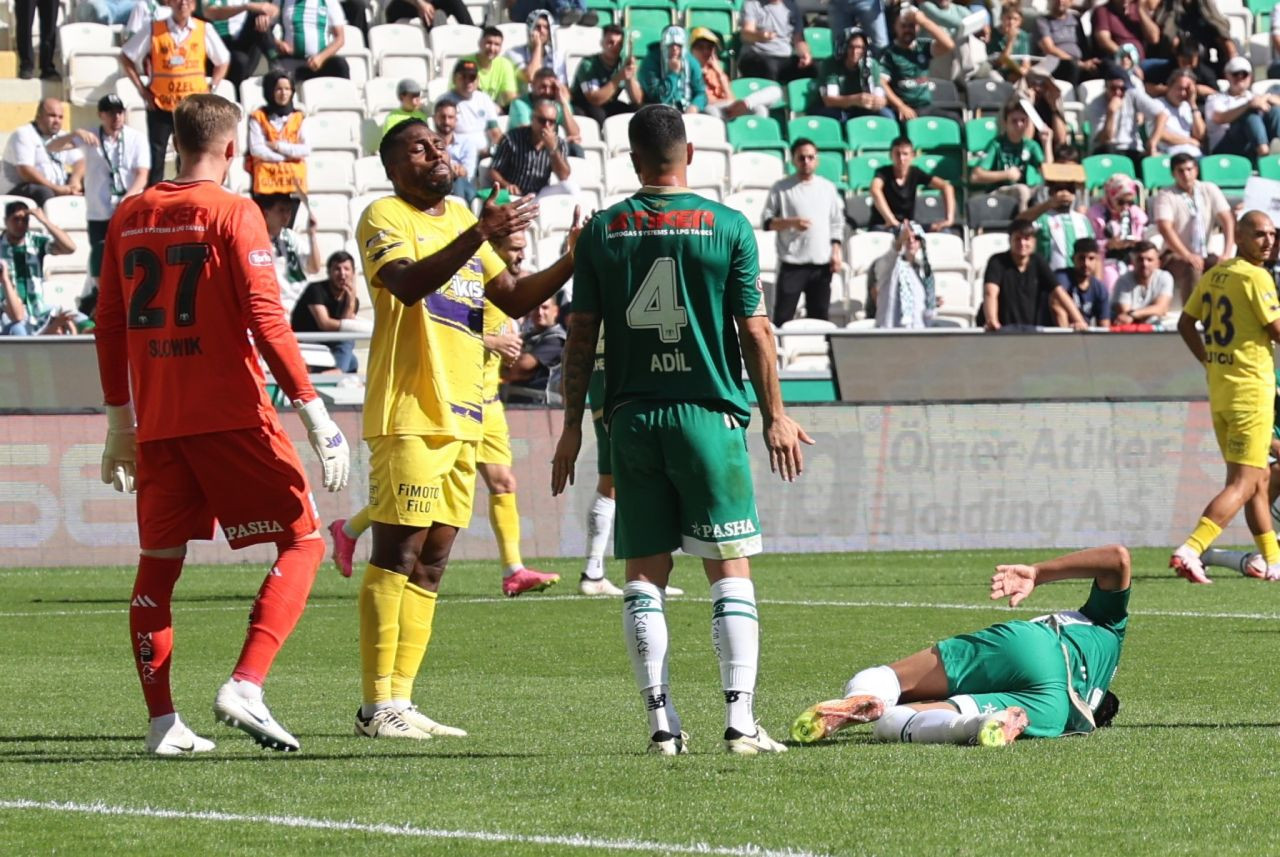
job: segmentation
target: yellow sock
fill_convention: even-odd
[[[1280,564],[1280,544],[1277,543],[1277,538],[1274,531],[1268,531],[1268,532],[1255,536],[1254,541],[1267,564],[1270,566]]]
[[[400,605],[399,624],[399,639],[395,654],[393,670],[390,681],[390,699],[411,701],[413,684],[425,654],[431,634],[438,595],[411,583],[406,583]]]
[[[505,570],[510,571],[523,566],[520,548],[520,522],[515,493],[503,494],[491,494],[489,500],[489,509],[491,526],[498,543],[501,562]]]
[[[1190,536],[1186,540],[1185,544],[1199,554],[1203,554],[1222,532],[1222,528],[1206,517],[1201,517],[1197,525]]]
[[[368,505],[366,506],[346,520],[343,528],[347,535],[352,538],[357,538],[369,528],[371,524]]]
[[[408,577],[369,564],[366,569],[358,596],[359,631],[363,704],[388,703],[392,700],[391,685],[400,632],[401,605]]]

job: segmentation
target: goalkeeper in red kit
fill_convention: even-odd
[[[140,557],[130,608],[130,637],[151,721],[145,747],[158,755],[181,755],[214,749],[214,743],[195,734],[178,716],[171,696],[169,671],[173,644],[171,600],[190,539],[212,539],[216,523],[233,549],[270,541],[279,552],[254,602],[246,638],[231,677],[217,692],[213,707],[216,718],[247,733],[260,745],[277,750],[298,750],[299,742],[274,719],[263,700],[262,685],[273,661],[301,615],[324,552],[316,509],[301,463],[267,396],[259,352],[300,415],[322,464],[324,487],[333,492],[346,485],[351,450],[312,387],[281,302],[268,233],[258,207],[221,187],[235,152],[239,107],[217,95],[199,94],[186,98],[174,113],[175,137],[182,164],[178,176],[120,204],[104,249],[95,339],[109,426],[102,466],[102,480],[136,496]]]

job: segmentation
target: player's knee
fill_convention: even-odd
[[[168,559],[185,558],[187,551],[187,546],[184,544],[176,547],[153,549],[140,549],[140,555],[150,557]]]
[[[1110,554],[1109,558],[1112,566],[1118,571],[1129,573],[1131,572],[1131,557],[1129,551],[1124,545],[1114,544],[1107,547]]]
[[[314,566],[318,567],[323,560],[325,553],[325,543],[319,532],[317,531],[307,535],[277,542],[278,553],[282,556],[287,553],[314,561]]]
[[[517,491],[517,482],[513,472],[508,469],[505,473],[497,474],[492,477],[488,482],[488,487],[492,495],[513,494]]]

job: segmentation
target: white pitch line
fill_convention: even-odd
[[[705,843],[680,844],[628,839],[608,839],[581,835],[559,836],[425,828],[408,825],[376,824],[299,816],[242,814],[209,810],[193,811],[107,805],[102,802],[86,803],[20,800],[0,800],[0,809],[17,810],[37,810],[106,816],[255,824],[263,824],[303,829],[439,840],[457,840],[509,844],[524,844],[646,853],[717,855],[721,857],[820,857],[813,852],[791,849],[770,849],[749,844],[738,846],[715,846]]]
[[[1010,608],[1002,604],[856,600],[855,601],[766,599],[760,602],[766,606],[851,608],[924,609],[975,611],[993,611],[1041,615],[1061,609],[1075,608],[1046,606]],[[1280,621],[1280,613],[1269,613],[1151,609],[1129,611],[1130,616],[1206,619],[1234,619],[1264,621]],[[128,613],[128,607],[102,609],[0,612],[0,618],[80,617],[98,615],[122,615]],[[247,595],[244,605],[188,606],[179,601],[174,607],[179,613],[245,611],[249,603]],[[541,596],[521,602],[528,604],[583,601],[608,601],[597,597],[577,595]],[[444,597],[445,602],[452,605],[511,603],[508,597]],[[340,608],[353,609],[354,603],[325,603],[309,604],[307,610]],[[709,603],[707,598],[683,597],[678,601],[693,603]]]

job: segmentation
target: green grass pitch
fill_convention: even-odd
[[[1123,702],[1115,727],[1088,738],[1020,742],[1004,750],[871,744],[864,728],[777,757],[731,758],[721,751],[722,711],[704,581],[696,564],[682,558],[673,579],[689,593],[668,603],[673,691],[691,738],[691,755],[673,759],[645,756],[645,721],[620,638],[619,602],[575,597],[576,561],[548,562],[566,581],[546,594],[502,600],[492,564],[456,563],[448,575],[416,701],[428,715],[469,729],[471,737],[415,743],[352,737],[358,690],[354,581],[342,580],[326,561],[307,611],[267,682],[267,702],[304,745],[298,754],[272,754],[211,719],[211,698],[233,663],[262,567],[189,567],[177,589],[175,691],[180,712],[219,748],[200,758],[161,760],[143,754],[145,714],[129,654],[126,611],[132,568],[0,571],[0,644],[6,657],[0,757],[0,852],[7,854],[353,854],[578,855],[623,853],[792,854],[1264,854],[1280,852],[1280,710],[1274,645],[1280,625],[1280,588],[1218,569],[1216,586],[1195,588],[1170,576],[1166,551],[1137,551],[1129,637],[1114,688]],[[777,738],[808,703],[837,694],[855,668],[891,661],[944,636],[1007,619],[1080,606],[1088,584],[1063,582],[1040,590],[1022,610],[1001,610],[986,600],[990,567],[1015,553],[970,553],[765,556],[755,564],[763,638],[757,714]]]

